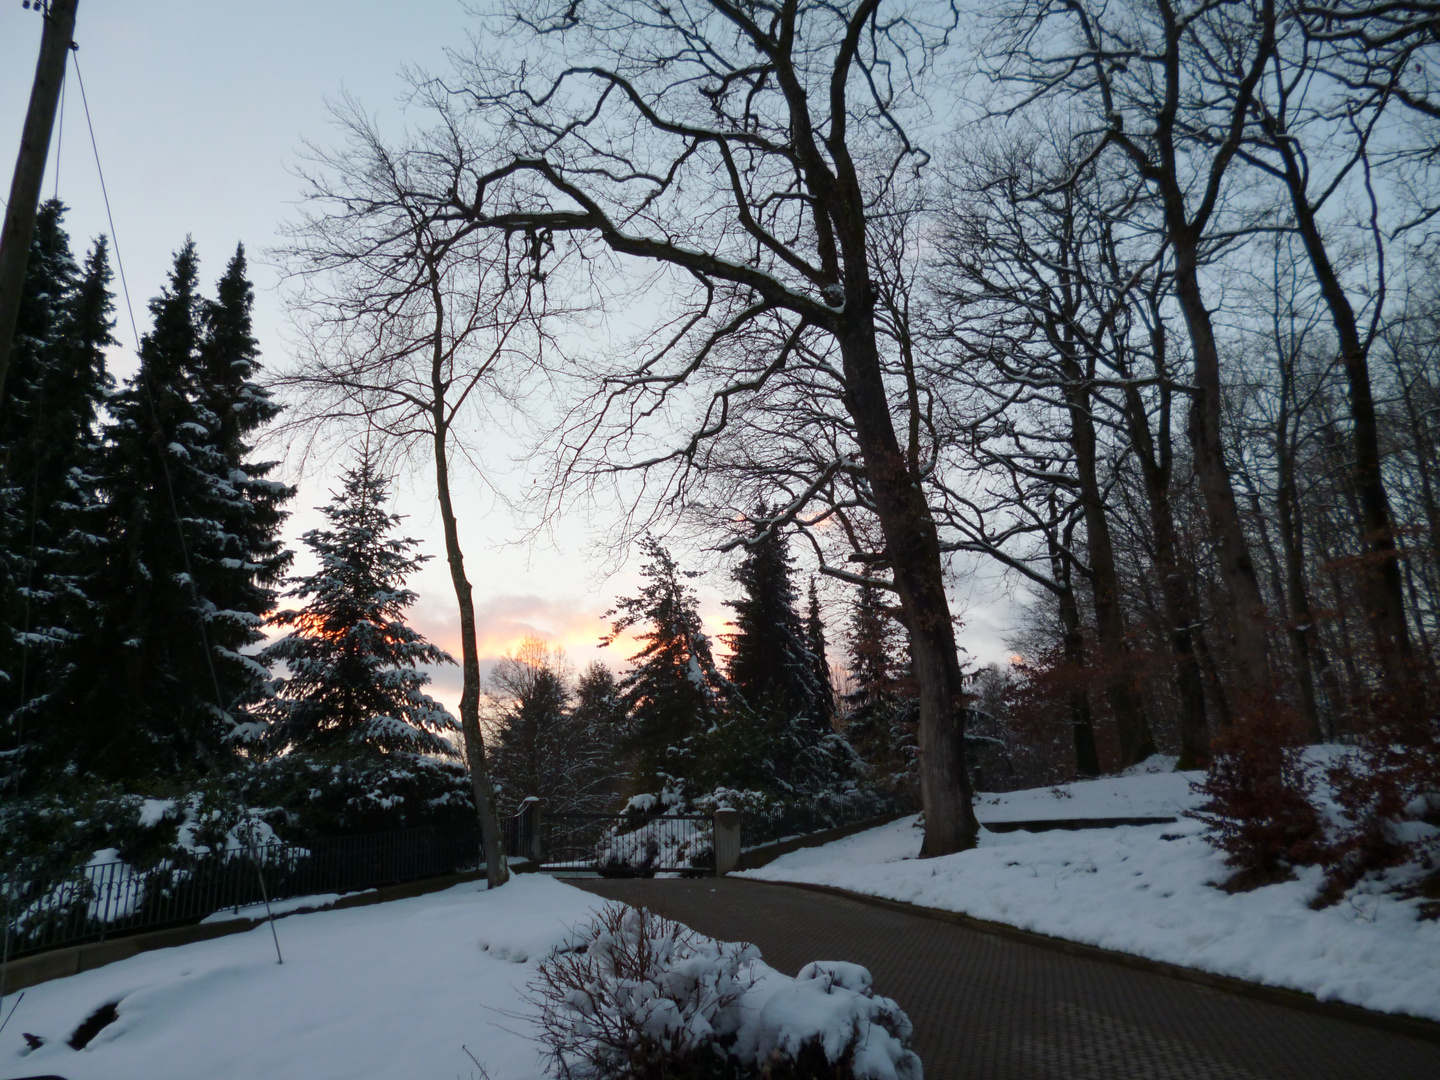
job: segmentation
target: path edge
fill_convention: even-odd
[[[1440,1022],[1404,1014],[1382,1012],[1343,1002],[1325,1001],[1303,991],[1273,986],[1073,941],[955,912],[870,895],[831,885],[744,877],[737,880],[767,885],[802,889],[851,899],[868,905],[957,925],[982,933],[1071,955],[1153,973],[1294,1009],[1440,1044]]]

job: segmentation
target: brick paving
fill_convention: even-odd
[[[717,939],[754,942],[770,965],[792,975],[806,962],[819,959],[848,960],[870,968],[878,992],[896,1000],[911,1017],[927,1080],[1409,1080],[1440,1079],[1440,1044],[1212,989],[1167,976],[1064,953],[844,897],[729,878],[682,880],[578,880],[571,882],[605,897],[650,908]]]

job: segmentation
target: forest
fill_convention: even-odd
[[[504,882],[498,823],[529,795],[555,806],[654,813],[731,804],[774,815],[829,799],[836,812],[919,807],[927,857],[975,846],[974,793],[1112,773],[1166,755],[1180,770],[1206,769],[1207,823],[1245,888],[1324,864],[1333,901],[1368,872],[1431,858],[1440,803],[1440,253],[1440,44],[1434,4],[1257,0],[947,3],[608,0],[508,5],[435,73],[415,70],[404,130],[380,129],[357,97],[336,104],[341,141],[313,149],[303,168],[308,194],[278,248],[300,347],[261,370],[243,248],[206,295],[188,242],[151,309],[136,375],[116,388],[105,369],[114,321],[106,240],[72,255],[58,202],[42,208],[1,415],[6,833],[30,855],[75,846],[73,832],[169,798],[168,826],[224,831],[256,816],[279,833],[370,831],[449,816],[479,821],[492,886]],[[547,643],[531,640],[482,673],[457,489],[496,412],[524,416],[529,487],[522,507],[536,534],[573,512],[604,512],[609,543],[643,554],[642,588],[617,600],[596,635],[640,649],[575,675]],[[461,630],[459,717],[426,696],[424,666],[455,661],[406,626],[407,578],[423,558],[390,503],[394,468],[430,478]],[[322,528],[301,537],[321,569],[293,579],[282,526],[295,491],[260,450],[303,438],[352,453]],[[1021,615],[1008,668],[967,664],[956,583],[997,579]],[[717,646],[701,630],[681,544],[728,559],[731,631]],[[1346,745],[1327,777],[1339,816],[1323,814],[1298,755],[1315,742]]]

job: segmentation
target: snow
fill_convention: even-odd
[[[545,960],[604,963],[603,932],[594,920],[606,901],[541,874],[518,876],[493,893],[472,882],[420,897],[360,907],[296,914],[275,924],[285,963],[277,965],[268,927],[149,953],[29,988],[0,1037],[0,1075],[59,1074],[70,1080],[148,1080],[159,1075],[231,1080],[391,1080],[396,1077],[476,1078],[483,1071],[495,1080],[538,1080],[545,1072],[535,1035],[537,1010],[524,996]],[[613,988],[661,1028],[674,1021],[702,1038],[712,1030],[736,1035],[736,1053],[753,1062],[814,1039],[833,1055],[854,1047],[856,1080],[922,1080],[919,1060],[907,1047],[910,1023],[895,1003],[873,993],[868,970],[843,962],[812,963],[795,980],[766,966],[754,946],[720,943],[685,930],[651,985],[621,980]],[[108,1005],[118,1014],[78,1052],[66,1044],[82,1023]],[[309,905],[336,898],[316,895],[291,902]],[[631,928],[645,922],[630,911],[622,921]],[[44,1042],[32,1051],[27,1034]],[[577,1012],[577,1031],[590,1022]]]
[[[623,908],[593,926],[580,942],[585,950],[555,959],[540,971],[547,990],[544,1022],[548,1030],[560,1034],[566,1063],[580,1068],[580,1075],[621,1073],[617,1066],[646,1056],[645,1045],[662,1045],[692,1069],[730,1040],[727,1054],[741,1065],[757,1070],[795,1060],[805,1045],[816,1045],[832,1065],[850,1059],[845,1074],[856,1080],[922,1080],[922,1066],[908,1043],[913,1028],[895,1002],[872,993],[870,972],[857,965],[840,962],[810,963],[793,979],[765,965],[754,945],[717,942],[662,918]]]
[[[921,1080],[922,1070],[918,1057],[905,1049],[900,1038],[908,1039],[912,1031],[909,1021],[892,1000],[872,995],[870,971],[858,965],[841,962],[808,963],[792,981],[765,967],[764,975],[741,1000],[742,1009],[759,1005],[757,1019],[742,1027],[736,1049],[739,1057],[765,1063],[777,1052],[787,1057],[794,1056],[805,1041],[818,1041],[830,1061],[837,1060],[851,1041],[855,1043],[854,1075],[875,1080]]]
[[[204,942],[146,953],[108,966],[30,988],[0,1038],[0,1075],[61,1074],[69,1080],[149,1080],[157,1075],[253,1080],[390,1080],[396,1076],[472,1078],[478,1072],[462,1047],[468,1047],[496,1080],[525,1080],[543,1075],[536,1048],[515,1016],[533,969],[518,958],[539,956],[565,940],[569,927],[586,918],[601,900],[541,875],[524,875],[491,894],[472,883],[414,899],[293,916],[275,924],[286,963],[277,966],[268,926]],[[119,1020],[101,1030],[86,1049],[74,1052],[65,1042],[82,1021],[110,1001],[117,1004]],[[25,1031],[43,1037],[46,1044],[26,1056]]]
[[[145,798],[139,813],[139,826],[148,829],[158,826],[167,814],[175,810],[176,804],[173,799],[158,800],[151,798]]]
[[[921,835],[913,816],[821,847],[799,850],[740,877],[833,885],[864,894],[956,912],[1078,942],[1312,994],[1321,999],[1440,1020],[1440,923],[1417,919],[1417,903],[1386,892],[1382,881],[1363,882],[1339,904],[1317,911],[1308,907],[1322,886],[1320,868],[1301,869],[1297,879],[1230,896],[1213,885],[1231,876],[1223,855],[1205,842],[1201,823],[1183,818],[1173,824],[1046,832],[982,832],[978,849],[936,859],[918,860]],[[1195,773],[1143,773],[976,798],[981,821],[1177,815],[1199,802],[1188,787]]]
[[[278,916],[298,911],[326,909],[344,897],[373,893],[374,889],[348,893],[326,893],[271,901],[268,907],[263,903],[220,910],[201,920],[202,924],[219,923],[239,919],[260,920],[265,919],[271,914]]]
[[[1165,772],[1141,771],[1143,764],[1131,775],[1080,781],[1048,788],[1036,788],[1004,793],[980,794],[974,807],[982,823],[1042,820],[1124,818],[1155,816],[1178,817],[1197,804],[1189,785],[1204,775],[1197,772]]]

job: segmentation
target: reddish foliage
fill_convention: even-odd
[[[1234,892],[1292,877],[1292,866],[1320,863],[1327,855],[1321,819],[1311,800],[1314,782],[1304,769],[1294,718],[1284,710],[1273,706],[1240,719],[1213,742],[1214,756],[1204,781],[1195,787],[1209,799],[1194,816],[1209,825],[1208,842],[1227,852],[1226,864],[1238,869],[1225,887]]]
[[[1408,702],[1389,699],[1374,701],[1361,718],[1357,752],[1346,757],[1329,770],[1328,777],[1345,817],[1331,860],[1323,902],[1332,902],[1367,872],[1412,861],[1426,862],[1438,844],[1430,830],[1407,828],[1405,823],[1418,821],[1440,826],[1440,718],[1422,698]]]
[[[1072,779],[1077,771],[1070,704],[1075,692],[1089,690],[1089,672],[1065,662],[1057,645],[1031,662],[1013,664],[1012,670],[1016,677],[1009,682],[1005,695],[1005,725],[1016,775],[1016,787],[1034,786]],[[1101,727],[1095,722],[1100,718],[1092,718],[1092,727]]]

